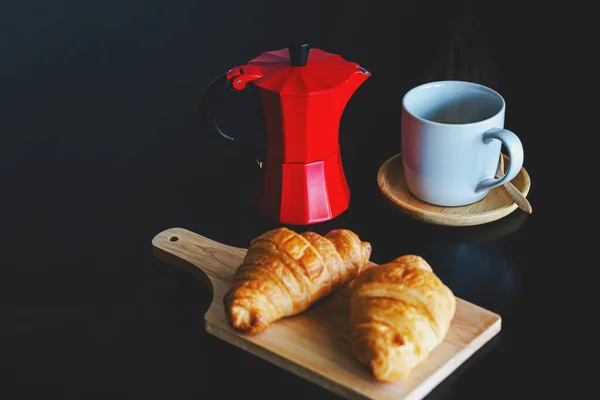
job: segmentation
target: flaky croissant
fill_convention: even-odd
[[[451,290],[436,276],[431,267],[422,257],[414,255],[406,255],[397,258],[389,263],[370,268],[362,272],[355,280],[351,291],[350,310],[351,342],[353,352],[360,362],[369,366],[373,376],[380,381],[389,382],[406,378],[414,368],[428,357],[432,350],[442,342],[448,331],[456,309],[456,300]]]
[[[282,227],[264,233],[251,241],[249,249],[242,263],[235,272],[233,285],[224,297],[225,310],[228,320],[233,327],[245,333],[255,334],[264,331],[271,323],[282,318],[294,315],[306,310],[314,303],[355,278],[369,259],[371,252],[371,245],[367,242],[362,242],[354,232],[344,229],[332,230],[324,236],[309,231],[299,234],[287,228]]]

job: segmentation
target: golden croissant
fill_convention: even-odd
[[[278,228],[266,232],[251,241],[249,248],[241,265],[236,270],[233,281],[233,285],[224,296],[225,311],[229,322],[233,327],[245,333],[256,334],[268,328],[274,321],[303,312],[318,300],[328,295],[341,286],[354,279],[366,264],[371,254],[371,244],[360,240],[354,232],[344,229],[333,230],[323,236],[311,231],[299,234],[287,228]]]
[[[380,381],[389,382],[406,378],[414,368],[428,357],[432,350],[442,342],[448,331],[456,309],[456,300],[452,292],[436,275],[429,264],[420,256],[406,255],[397,258],[389,263],[370,268],[362,272],[355,280],[351,291],[350,308],[351,343],[353,352],[360,362],[369,366],[373,376]]]

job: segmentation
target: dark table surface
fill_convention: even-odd
[[[337,226],[352,229],[373,245],[372,261],[382,263],[407,252],[423,255],[457,296],[501,314],[504,323],[501,334],[429,395],[433,398],[507,398],[519,395],[539,396],[546,391],[558,394],[565,379],[552,380],[550,373],[565,369],[552,364],[566,351],[557,349],[556,329],[549,329],[548,280],[557,268],[550,255],[564,245],[552,240],[557,220],[550,175],[543,173],[552,157],[547,146],[560,121],[547,118],[559,114],[548,80],[558,74],[552,25],[547,18],[530,22],[539,12],[510,1],[497,8],[492,2],[413,2],[308,1],[291,8],[277,1],[242,2],[131,2],[3,2],[1,16],[0,154],[2,276],[0,280],[0,387],[6,399],[206,399],[256,395],[269,400],[295,394],[316,399],[337,398],[331,393],[215,338],[204,332],[203,317],[212,296],[198,279],[153,257],[150,239],[169,227],[182,227],[227,244],[246,248],[250,239],[276,224],[261,219],[250,204],[247,194],[257,176],[253,148],[243,140],[232,143],[209,133],[198,122],[199,95],[212,78],[266,51],[281,48],[294,36],[310,37],[313,45],[359,63],[372,72],[372,77],[358,90],[346,108],[339,128],[343,162],[352,194],[350,209],[334,220],[311,228],[323,233]],[[534,211],[530,216],[519,210],[500,220],[475,227],[446,227],[423,224],[407,217],[387,204],[377,189],[376,176],[380,164],[400,150],[400,110],[403,93],[418,84],[437,79],[463,79],[485,84],[499,91],[507,101],[506,127],[519,135],[525,147],[525,166],[533,180],[529,197]],[[221,108],[225,127],[242,139],[260,136],[249,98],[241,93]]]

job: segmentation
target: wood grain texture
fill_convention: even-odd
[[[377,177],[377,183],[383,196],[404,213],[416,219],[427,223],[448,226],[470,226],[488,223],[504,217],[516,210],[518,206],[502,186],[491,189],[484,199],[466,206],[448,207],[437,206],[422,201],[412,195],[409,190],[405,180],[404,172],[401,154],[396,154],[381,165]],[[531,182],[528,172],[523,168],[511,182],[524,196],[528,195],[531,186]],[[507,156],[503,154],[504,160],[508,162]]]
[[[244,350],[254,354],[348,399],[375,399],[380,400],[421,399],[501,330],[501,319],[499,315],[457,298],[457,310],[450,331],[441,345],[433,351],[427,361],[416,368],[405,381],[387,384],[376,382],[366,367],[355,359],[350,349],[349,334],[349,296],[350,284],[345,286],[304,313],[278,321],[258,335],[244,335],[232,329],[226,319],[222,299],[232,280],[235,271],[242,261],[247,250],[225,245],[182,228],[172,228],[157,234],[152,241],[155,256],[167,262],[184,268],[205,279],[213,290],[213,300],[205,316],[205,327],[208,332]],[[369,262],[369,267],[376,266]]]

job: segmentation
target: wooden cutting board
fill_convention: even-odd
[[[435,349],[424,363],[416,368],[406,380],[388,384],[378,382],[372,378],[368,369],[357,361],[351,352],[349,342],[349,301],[350,285],[345,286],[304,313],[278,321],[260,334],[251,336],[239,333],[231,328],[225,316],[222,299],[229,287],[235,271],[246,253],[246,249],[233,247],[212,240],[182,228],[172,228],[157,234],[152,241],[155,256],[165,261],[197,272],[212,287],[213,300],[204,318],[207,332],[240,348],[256,355],[348,399],[375,399],[380,400],[421,399],[501,330],[501,319],[499,315],[458,298],[456,314],[450,330],[443,343]]]

